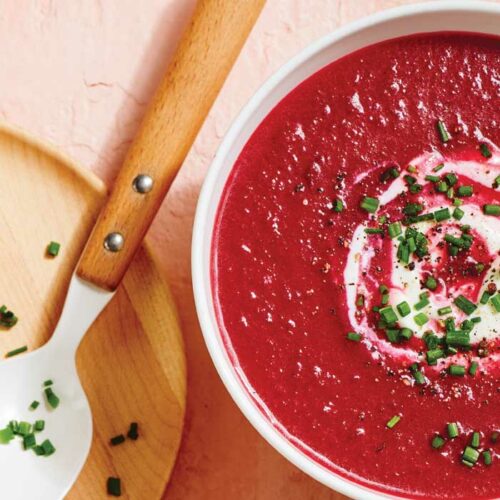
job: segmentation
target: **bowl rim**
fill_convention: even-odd
[[[280,82],[305,62],[329,46],[351,35],[375,25],[405,17],[410,17],[425,13],[467,12],[500,14],[500,4],[487,1],[454,0],[445,2],[437,0],[431,2],[410,4],[380,11],[342,26],[308,45],[271,75],[252,96],[233,121],[220,144],[203,183],[195,213],[191,251],[192,283],[197,314],[205,342],[213,362],[224,385],[238,407],[252,425],[269,444],[290,462],[311,477],[331,489],[353,498],[372,500],[381,499],[404,499],[409,497],[390,494],[356,482],[324,467],[297,447],[265,416],[239,378],[229,358],[226,348],[222,347],[221,335],[218,327],[214,327],[210,308],[214,308],[212,287],[207,285],[204,278],[206,271],[206,235],[208,215],[213,204],[212,195],[226,158],[233,144],[241,133],[247,122],[262,104],[264,100]],[[213,224],[208,224],[211,237],[213,230]],[[221,200],[217,196],[217,206]],[[208,244],[211,246],[212,237]]]

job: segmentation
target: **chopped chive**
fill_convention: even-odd
[[[484,205],[483,206],[483,210],[484,214],[489,215],[497,216],[500,215],[500,205],[496,204],[486,204]]]
[[[423,385],[425,382],[425,377],[423,373],[419,370],[414,370],[412,373],[415,380],[415,383],[418,385]]]
[[[402,317],[404,317],[410,314],[411,310],[410,306],[409,305],[406,301],[402,301],[404,302],[399,303],[396,307],[399,313]]]
[[[11,421],[10,421],[8,425],[11,430],[12,430],[14,434],[18,434],[19,424],[17,421],[13,420]]]
[[[479,147],[481,152],[482,156],[488,159],[492,157],[492,153],[487,144],[485,143],[481,143]]]
[[[338,199],[337,199],[332,202],[332,210],[339,213],[343,211],[344,209],[344,205],[342,201]]]
[[[451,137],[447,130],[446,126],[443,121],[438,121],[436,127],[437,125],[437,130],[440,138],[443,143],[445,143],[449,141]]]
[[[43,420],[36,420],[34,426],[34,431],[40,432],[44,430],[45,426],[45,421]]]
[[[429,182],[435,183],[440,181],[440,177],[438,176],[430,175],[426,175],[425,178],[426,181],[431,181]]]
[[[453,212],[453,218],[455,218],[457,220],[461,220],[463,217],[465,213],[464,211],[457,207],[456,207]]]
[[[473,317],[475,318],[471,318],[471,322],[474,323],[480,323],[481,321],[481,317]]]
[[[467,446],[464,451],[462,458],[463,461],[466,461],[473,465],[476,463],[479,457],[479,452],[473,448],[469,446]]]
[[[406,215],[417,215],[424,210],[424,206],[422,204],[418,203],[407,203],[403,209],[403,213]]]
[[[416,166],[412,165],[408,165],[407,170],[408,172],[412,173],[416,173],[417,171],[417,170]]]
[[[432,276],[428,276],[425,282],[425,287],[429,289],[430,290],[436,290],[436,289],[438,285],[437,280]]]
[[[450,439],[453,439],[459,436],[459,431],[457,423],[448,423],[447,426],[448,435]]]
[[[416,194],[422,191],[423,187],[422,185],[418,184],[414,183],[416,184],[412,184],[409,186],[409,190],[412,194]]]
[[[32,425],[28,422],[22,421],[18,423],[18,427],[17,434],[23,436],[23,437],[31,433],[32,431]]]
[[[493,431],[490,437],[490,441],[495,444],[497,442],[500,435],[500,432],[496,431]]]
[[[7,306],[3,305],[0,309],[0,325],[9,328],[13,327],[18,322],[18,318],[12,311],[8,310]]]
[[[452,309],[451,306],[446,306],[442,308],[439,308],[438,311],[438,315],[442,316],[445,315],[452,313]]]
[[[408,185],[412,185],[416,183],[417,181],[417,179],[413,176],[410,175],[406,175],[403,177],[404,179]]]
[[[474,432],[471,439],[471,446],[474,448],[479,448],[480,442],[480,433],[478,432]]]
[[[34,434],[31,433],[23,437],[23,446],[25,450],[32,448],[36,445],[36,439],[34,435]]]
[[[381,305],[386,306],[388,304],[389,300],[389,294],[387,293],[385,294],[383,294],[381,298]]]
[[[44,455],[47,456],[52,455],[56,450],[55,448],[49,439],[46,439],[46,440],[42,442],[40,446],[41,446],[44,452]]]
[[[459,347],[468,347],[470,344],[470,340],[469,333],[465,331],[462,331],[450,331],[446,333],[445,340],[448,346]]]
[[[463,311],[466,315],[469,315],[473,313],[477,308],[478,307],[465,297],[462,295],[460,295],[455,298],[454,303],[457,307]]]
[[[387,220],[387,216],[385,215],[383,215],[378,218],[379,225],[380,224],[385,224]]]
[[[45,453],[44,449],[41,445],[37,445],[32,448],[34,452],[37,456],[43,456]]]
[[[361,339],[361,335],[357,333],[353,332],[348,332],[347,337],[347,339],[355,342],[359,342]]]
[[[125,440],[125,436],[122,434],[115,436],[110,439],[110,445],[112,446],[116,446],[123,443]]]
[[[361,294],[359,294],[356,300],[356,306],[359,307],[363,307],[365,302],[365,299],[363,295]]]
[[[379,200],[378,199],[366,196],[362,201],[360,205],[361,208],[370,213],[375,213],[378,208],[379,204]]]
[[[463,239],[457,237],[450,234],[446,234],[444,237],[444,240],[454,246],[459,248],[463,248],[467,245]]]
[[[449,374],[453,376],[464,376],[465,374],[465,367],[461,365],[453,365],[453,364],[449,366]]]
[[[486,450],[482,452],[482,454],[484,463],[486,466],[490,466],[492,463],[492,456],[490,451],[488,450]]]
[[[416,315],[415,314],[414,319],[415,323],[419,326],[422,326],[428,322],[428,318],[426,314],[422,313],[420,313]]]
[[[29,409],[33,410],[37,409],[40,403],[38,402],[40,401],[35,400],[30,404]]]
[[[471,186],[459,186],[457,190],[457,196],[462,197],[468,197],[472,196],[473,192],[473,187]]]
[[[381,182],[385,182],[391,179],[396,179],[400,174],[399,169],[395,167],[391,167],[387,169],[380,175],[380,180]]]
[[[25,344],[25,346],[20,347],[11,351],[7,352],[5,356],[8,357],[6,358],[12,357],[25,352],[29,349],[28,348]]]
[[[121,482],[120,478],[114,477],[108,477],[107,482],[107,491],[108,495],[117,497],[121,496]]]
[[[492,187],[496,189],[496,188],[500,187],[500,175],[498,175],[495,179],[493,183]]]
[[[14,437],[14,433],[11,427],[9,426],[5,428],[0,430],[0,444],[8,444]]]
[[[391,329],[389,328],[385,330],[385,331],[387,338],[391,343],[398,343],[400,339],[400,331],[397,329]]]
[[[388,231],[390,238],[394,238],[402,234],[401,224],[399,222],[395,222],[388,225]]]
[[[397,415],[395,415],[386,423],[386,427],[390,429],[394,428],[397,423],[401,420],[401,417]]]
[[[459,206],[463,205],[463,201],[457,198],[456,197],[453,201],[453,205],[456,207],[460,207]]]
[[[402,328],[399,334],[400,338],[404,339],[405,340],[409,340],[412,338],[413,334],[412,330],[408,328],[404,327],[405,328]]]
[[[441,163],[439,164],[432,169],[434,173],[435,172],[438,172],[443,169],[445,165],[443,164],[445,163]]]
[[[132,422],[130,425],[128,433],[127,432],[127,437],[132,440],[137,440],[139,436],[138,431],[138,423],[136,422]]]
[[[397,318],[398,319],[396,314],[391,306],[388,306],[381,309],[380,309],[379,313],[384,321],[389,324],[391,324],[397,322]]]
[[[448,173],[444,175],[444,178],[447,183],[450,187],[454,186],[457,182],[458,180],[457,176],[453,173]]]
[[[431,442],[431,446],[435,449],[439,449],[443,447],[445,443],[445,440],[439,435],[435,435]]]
[[[385,285],[383,284],[379,286],[379,292],[382,294],[387,294],[389,292],[389,288]]]
[[[53,385],[53,381],[50,379],[48,379],[44,381],[43,386],[46,387]]]
[[[445,209],[441,209],[434,212],[434,217],[437,223],[448,219],[451,217],[450,212],[448,208],[443,208]]]
[[[428,305],[429,305],[429,301],[428,297],[425,296],[420,298],[422,299],[414,305],[414,309],[418,311],[424,308]]]
[[[60,402],[60,400],[58,396],[54,393],[51,387],[48,387],[44,390],[47,401],[47,402],[53,409],[57,408]]]
[[[491,298],[491,303],[497,312],[500,312],[500,293],[498,294],[497,294]]]
[[[53,257],[57,256],[59,252],[60,248],[60,243],[52,241],[48,244],[47,249],[47,254]]]
[[[384,232],[384,230],[380,228],[365,228],[364,232],[367,234],[383,234]]]
[[[442,358],[446,355],[442,349],[431,349],[433,350],[428,350],[426,353],[426,359],[428,364],[431,365],[435,365],[437,362],[437,360]]]

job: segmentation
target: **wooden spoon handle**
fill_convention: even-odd
[[[110,196],[100,214],[77,267],[77,274],[82,278],[102,288],[113,290],[118,286],[147,231],[228,74],[266,0],[199,0],[191,23],[181,41],[164,79],[160,85],[147,111],[139,132],[128,153]]]

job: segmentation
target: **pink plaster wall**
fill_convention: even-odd
[[[0,117],[52,142],[110,183],[115,175],[147,102],[173,51],[177,40],[195,4],[195,0],[0,0]],[[307,44],[342,24],[381,9],[414,2],[410,0],[269,0],[266,7],[183,167],[151,231],[162,269],[169,279],[178,303],[186,341],[189,370],[188,410],[183,445],[166,497],[170,499],[302,499],[332,499],[340,497],[307,477],[289,464],[263,441],[240,414],[220,383],[204,346],[196,319],[190,284],[189,253],[192,219],[201,182],[222,136],[242,105],[270,74]]]

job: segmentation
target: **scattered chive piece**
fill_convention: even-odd
[[[388,306],[381,309],[380,309],[379,313],[384,321],[388,324],[391,324],[397,322],[397,318],[398,319],[396,314],[391,306]]]
[[[438,284],[436,279],[432,276],[430,276],[426,279],[425,283],[425,287],[429,289],[430,290],[436,290]]]
[[[5,327],[10,328],[15,325],[18,321],[17,317],[12,311],[8,310],[7,306],[3,305],[0,309],[0,325]]]
[[[446,333],[445,340],[448,346],[459,347],[468,347],[470,344],[470,340],[469,333],[466,331],[457,330],[459,331],[450,331]]]
[[[453,212],[453,218],[455,218],[457,220],[461,220],[465,214],[464,211],[457,207],[456,207]]]
[[[362,201],[360,205],[361,208],[370,213],[375,213],[378,208],[379,204],[379,200],[378,199],[366,196]]]
[[[414,306],[415,310],[419,311],[428,305],[429,305],[429,301],[428,297],[425,297],[425,296],[421,298],[419,302],[417,302]]]
[[[127,437],[132,440],[137,440],[139,436],[138,431],[138,423],[136,422],[132,422],[130,425],[129,432],[128,430]]]
[[[20,347],[11,351],[10,351],[5,355],[7,358],[12,357],[25,352],[29,349],[28,348],[25,344],[25,346]]]
[[[38,402],[40,401],[35,400],[30,404],[29,409],[33,410],[37,409],[40,403]]]
[[[476,323],[480,323],[481,321],[481,317],[475,317],[471,319],[471,322]]]
[[[455,423],[448,423],[447,426],[448,435],[450,439],[452,439],[458,437],[459,435],[458,425]]]
[[[385,224],[387,220],[387,216],[385,215],[383,215],[378,218],[379,225],[380,224]]]
[[[110,441],[111,446],[115,446],[121,444],[125,441],[125,436],[122,434],[121,434],[111,438]]]
[[[28,422],[22,421],[18,423],[18,427],[17,434],[18,434],[24,437],[32,432],[32,427],[30,423]]]
[[[23,437],[23,446],[25,450],[29,449],[35,446],[36,444],[36,439],[34,435],[34,434],[31,433]]]
[[[44,455],[47,456],[52,455],[56,450],[55,448],[49,439],[46,439],[46,440],[42,442],[40,446],[41,446],[44,452]]]
[[[60,243],[52,241],[51,241],[47,247],[47,254],[53,257],[57,256],[59,252],[60,248]]]
[[[408,165],[407,170],[407,171],[411,173],[415,173],[417,172],[417,168],[413,165]]]
[[[500,433],[498,431],[494,431],[491,435],[490,437],[490,441],[493,443],[495,443],[497,442],[500,435]]]
[[[463,461],[466,461],[473,465],[476,463],[479,457],[479,452],[473,448],[469,446],[467,446],[464,451],[462,458]]]
[[[429,182],[435,183],[440,181],[440,177],[438,176],[430,175],[426,175],[425,178],[426,181],[431,181]]]
[[[449,173],[444,176],[444,178],[445,180],[450,187],[454,186],[457,182],[458,180],[457,176],[453,173]]]
[[[472,196],[473,192],[473,187],[471,186],[459,186],[457,190],[457,196],[462,197],[468,197]]]
[[[434,212],[434,217],[437,223],[445,220],[450,219],[451,215],[450,214],[449,208],[443,208],[445,209],[441,209]]]
[[[13,420],[9,422],[8,427],[12,430],[14,434],[17,434],[18,432],[19,425],[17,421]]]
[[[495,188],[495,189],[499,187],[500,187],[500,175],[496,177],[493,183],[493,188]]]
[[[477,449],[479,447],[480,443],[480,433],[478,432],[474,432],[471,439],[471,445],[472,447]]]
[[[414,176],[408,175],[406,175],[403,177],[407,184],[412,185],[416,183],[417,181],[417,180]]]
[[[114,496],[117,497],[121,496],[121,482],[120,478],[112,477],[108,477],[107,482],[107,491],[108,495]]]
[[[385,294],[383,294],[381,298],[381,305],[386,306],[388,304],[389,300],[389,294],[387,293]]]
[[[14,437],[14,433],[11,427],[9,426],[5,428],[0,430],[0,444],[8,444]]]
[[[485,143],[481,143],[479,147],[480,147],[480,151],[483,157],[487,158],[488,159],[492,157],[492,153],[487,144]]]
[[[500,215],[500,205],[496,204],[486,204],[484,205],[483,206],[483,212],[487,215],[491,215],[496,216]]]
[[[500,312],[500,294],[497,294],[491,298],[491,303],[497,312]]]
[[[466,315],[469,315],[473,313],[477,308],[477,306],[470,301],[465,297],[462,295],[460,295],[455,298],[454,303],[457,307],[463,311]]]
[[[47,402],[53,409],[57,408],[60,402],[60,400],[58,396],[54,393],[51,387],[47,387],[44,391],[46,396]]]
[[[356,306],[359,307],[363,307],[365,302],[364,296],[361,294],[359,294],[356,300]]]
[[[385,182],[391,179],[395,179],[395,178],[399,177],[400,173],[397,167],[391,167],[386,170],[380,175],[380,180],[381,182]]]
[[[45,421],[43,420],[36,420],[34,426],[34,431],[40,432],[44,430],[45,426]]]
[[[438,359],[442,358],[446,355],[442,349],[436,348],[438,349],[432,349],[427,351],[426,354],[427,363],[430,365],[434,365],[436,364]]]
[[[452,309],[451,306],[446,306],[442,308],[439,308],[438,311],[438,315],[442,316],[448,314],[452,313]]]
[[[365,228],[364,232],[367,234],[383,234],[384,232],[384,230],[380,228]]]
[[[403,213],[406,215],[417,215],[424,210],[424,206],[422,204],[418,203],[407,203],[403,209]]]
[[[449,374],[453,376],[464,376],[465,374],[465,367],[461,365],[453,365],[453,364],[449,366]]]
[[[492,456],[490,451],[488,450],[486,450],[482,452],[484,464],[487,466],[490,466],[492,462]]]
[[[418,184],[415,183],[415,184],[410,185],[409,190],[411,193],[416,194],[422,191],[423,187],[422,185]]]
[[[399,222],[395,222],[388,225],[388,231],[390,238],[394,238],[402,234],[401,224]]]
[[[361,339],[361,335],[357,333],[353,332],[348,332],[347,335],[347,339],[355,342],[359,342]]]
[[[38,445],[37,445],[32,448],[34,452],[37,456],[42,456],[46,453],[45,452],[42,446]]]
[[[385,331],[387,338],[391,343],[395,343],[399,342],[400,338],[400,331],[396,329],[391,329],[389,328],[385,330]]]
[[[390,429],[392,429],[401,419],[401,417],[397,415],[395,415],[386,423],[386,427]]]
[[[435,172],[438,172],[443,169],[445,165],[443,164],[445,163],[441,163],[439,164],[432,169],[434,173]]]
[[[406,301],[403,301],[396,306],[399,313],[402,317],[404,317],[410,314],[411,310],[410,306],[409,305]]]
[[[332,210],[335,212],[342,212],[344,208],[344,205],[342,201],[338,199],[337,199],[332,202]]]
[[[428,322],[428,318],[426,314],[422,313],[420,313],[416,315],[415,314],[414,319],[415,323],[419,326],[422,326]]]
[[[53,381],[50,379],[44,381],[43,386],[46,387],[53,385]]]
[[[432,440],[431,442],[431,446],[435,449],[439,449],[443,447],[445,443],[445,441],[440,435],[436,435]]]
[[[449,141],[451,137],[447,130],[446,126],[443,121],[438,121],[437,124],[437,128],[439,136],[442,142],[445,143]]]
[[[416,370],[412,372],[412,373],[414,377],[416,384],[421,385],[423,385],[425,382],[425,378],[423,373],[419,370]]]
[[[460,207],[459,206],[463,205],[463,201],[457,198],[456,197],[453,201],[453,205],[456,207]]]
[[[401,338],[402,338],[405,340],[409,340],[412,338],[413,334],[412,330],[409,330],[411,329],[404,327],[406,328],[402,328],[399,334]]]

